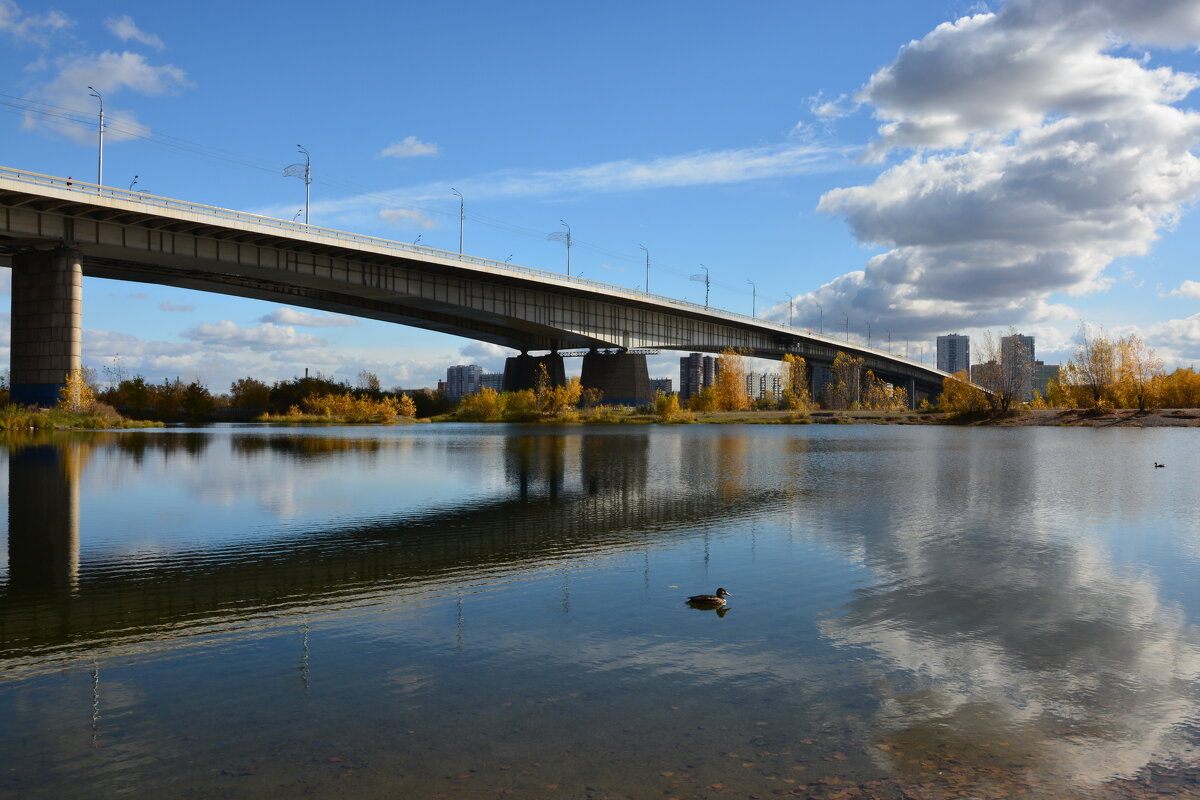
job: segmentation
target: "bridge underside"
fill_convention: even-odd
[[[525,352],[576,349],[661,349],[717,353],[731,347],[756,357],[781,358],[786,352],[802,356],[815,366],[830,365],[839,350],[864,358],[864,366],[890,382],[927,394],[940,391],[941,374],[917,364],[771,322],[747,318],[629,290],[432,251],[406,251],[377,240],[342,241],[317,229],[284,232],[254,221],[236,223],[195,214],[157,212],[130,201],[59,189],[31,192],[17,183],[0,180],[0,265],[13,266],[13,386],[49,387],[49,373],[64,374],[68,365],[79,366],[78,313],[83,297],[78,275],[155,284],[233,295],[396,323],[493,343]],[[22,318],[17,308],[33,309]]]

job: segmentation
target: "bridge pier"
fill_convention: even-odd
[[[27,405],[52,406],[56,404],[67,373],[81,368],[82,256],[78,250],[61,247],[51,250],[27,250],[13,254],[11,306],[10,386],[12,402]]]
[[[506,359],[503,382],[503,391],[512,392],[528,389],[535,389],[540,366],[544,364],[552,386],[562,386],[566,384],[564,361],[562,356],[555,352],[544,356],[532,356],[526,353]]]
[[[581,383],[584,388],[596,388],[603,392],[602,402],[611,405],[641,405],[651,402],[653,398],[650,388],[647,360],[645,354],[615,353],[602,353],[594,349],[584,355],[581,373]]]

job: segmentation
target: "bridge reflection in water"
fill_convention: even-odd
[[[391,513],[302,528],[282,527],[265,542],[261,535],[213,546],[193,545],[148,559],[119,553],[80,558],[81,521],[86,552],[88,519],[80,520],[79,483],[97,453],[131,461],[187,459],[223,440],[207,434],[97,434],[86,437],[57,437],[9,447],[9,570],[7,586],[0,584],[0,663],[11,658],[48,667],[47,655],[114,646],[152,649],[222,624],[276,627],[295,614],[398,591],[414,595],[453,582],[469,590],[497,573],[565,568],[568,562],[663,546],[714,520],[748,516],[784,499],[782,487],[749,488],[736,477],[750,468],[738,439],[712,436],[676,460],[680,472],[670,480],[650,480],[650,436],[539,433],[503,437],[503,488],[487,497],[414,509],[401,502]],[[359,457],[413,444],[385,439],[354,439],[274,433],[233,435],[228,442],[234,458],[253,458],[262,454],[302,461]],[[703,476],[722,475],[719,486]]]

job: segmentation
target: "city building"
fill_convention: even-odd
[[[1035,337],[1016,334],[1000,338],[1001,350],[1001,361],[1005,383],[1015,388],[1014,399],[1020,402],[1032,401],[1034,384],[1033,379],[1035,355]]]
[[[670,378],[656,378],[650,380],[650,388],[653,395],[661,392],[665,395],[671,394],[673,390],[673,380]]]
[[[700,353],[692,353],[687,356],[680,358],[680,382],[679,395],[681,400],[686,400],[700,393],[702,389],[714,385],[719,371],[719,358],[711,356],[706,356]]]
[[[780,373],[768,372],[761,373],[749,372],[745,376],[745,384],[747,394],[751,400],[769,399],[778,400],[782,395],[782,377]]]
[[[487,388],[500,393],[503,389],[503,372],[497,373],[485,373],[480,376],[480,390]]]
[[[479,392],[480,384],[484,369],[479,365],[457,365],[447,368],[446,389],[446,395],[449,400],[459,401],[462,397]]]
[[[1034,370],[1032,377],[1034,388],[1044,399],[1046,396],[1049,381],[1057,378],[1060,367],[1058,364],[1045,364],[1040,361],[1033,361]]]
[[[970,369],[970,357],[969,336],[956,334],[949,334],[936,337],[936,365],[939,370],[953,374],[961,371]]]

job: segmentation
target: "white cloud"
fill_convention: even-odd
[[[383,221],[399,227],[410,228],[417,228],[428,230],[436,227],[436,223],[423,212],[411,209],[381,209],[378,217]]]
[[[389,146],[382,150],[379,155],[386,157],[405,158],[438,155],[438,146],[433,143],[422,142],[414,136],[409,136],[404,139]]]
[[[122,41],[132,40],[161,51],[165,46],[161,39],[156,35],[145,32],[139,29],[130,16],[126,15],[119,17],[113,17],[105,20],[105,27]]]
[[[281,307],[259,318],[259,322],[283,325],[295,325],[307,327],[348,327],[358,325],[357,320],[352,317],[334,314],[302,311],[287,307]]]
[[[192,305],[175,305],[168,301],[162,301],[159,305],[159,309],[166,312],[189,312],[194,311],[196,307]]]
[[[1200,298],[1200,282],[1191,280],[1184,280],[1178,288],[1170,292],[1170,296],[1177,296],[1191,298]]]
[[[27,130],[48,128],[81,142],[90,142],[95,136],[94,116],[98,110],[97,99],[89,97],[85,87],[94,87],[104,98],[107,141],[113,142],[148,135],[149,129],[138,121],[134,113],[114,106],[113,97],[124,90],[152,96],[167,94],[192,85],[182,70],[172,65],[153,65],[138,53],[105,51],[99,54],[62,56],[50,62],[57,73],[51,80],[37,88],[34,93],[46,102],[76,112],[70,116],[43,116],[31,111],[26,113],[22,126]]]
[[[42,46],[48,46],[49,36],[73,25],[75,21],[58,11],[50,10],[45,14],[37,16],[26,15],[13,0],[0,0],[0,32],[6,33],[16,40],[28,42]]]
[[[847,151],[817,144],[795,142],[781,145],[698,152],[641,161],[630,159],[562,170],[523,172],[512,170],[499,171],[479,177],[397,188],[383,193],[371,193],[321,203],[319,211],[328,216],[351,216],[366,211],[378,215],[381,194],[401,198],[407,203],[445,202],[448,185],[457,186],[470,201],[514,197],[560,196],[585,193],[630,191],[743,182],[763,179],[787,177],[836,169],[849,163]],[[259,213],[279,217],[290,215],[291,211],[279,207],[262,209]],[[406,209],[384,209],[382,217],[398,212],[399,219],[417,213]]]
[[[513,350],[497,345],[485,342],[476,341],[463,346],[459,351],[460,359],[455,363],[464,364],[479,364],[490,371],[503,371],[504,361],[507,357],[517,354]]]
[[[873,75],[857,99],[872,106],[883,124],[868,154],[880,158],[900,147],[920,148],[867,185],[835,189],[823,195],[817,209],[844,218],[861,243],[888,249],[799,301],[807,316],[823,305],[827,331],[842,313],[897,330],[926,335],[951,329],[1041,323],[1072,317],[1073,311],[1051,301],[1054,295],[1080,295],[1107,289],[1114,281],[1104,272],[1116,257],[1143,255],[1200,192],[1200,161],[1191,152],[1200,142],[1200,114],[1174,106],[1199,84],[1197,77],[1118,55],[1123,40],[1161,43],[1200,42],[1200,22],[1179,23],[1179,15],[1196,17],[1194,3],[1164,0],[1135,15],[1119,0],[1083,2],[1013,0],[997,14],[982,14],[941,25],[927,36],[906,46],[894,62]]]
[[[325,346],[325,340],[309,334],[299,334],[291,327],[266,323],[253,327],[242,327],[231,321],[224,320],[217,323],[205,323],[194,326],[179,334],[184,338],[206,347],[215,347],[264,351],[268,350],[275,351]]]

